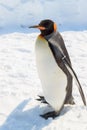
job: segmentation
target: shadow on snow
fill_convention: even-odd
[[[38,105],[31,109],[23,111],[24,108],[28,103],[31,99],[27,99],[29,100],[25,100],[18,105],[11,113],[7,118],[3,125],[0,127],[0,130],[40,130],[50,124],[52,120],[46,120],[40,117],[39,115],[43,113],[42,112],[43,109],[38,106],[40,105]],[[61,116],[65,115],[63,114],[70,110],[70,107],[65,107],[62,112],[60,116]]]
[[[11,113],[7,118],[3,125],[0,127],[0,130],[40,130],[44,127],[50,123],[50,121],[48,120],[46,120],[42,118],[38,115],[42,114],[40,113],[41,111],[39,107],[39,105],[34,107],[34,108],[27,110],[23,111],[24,107],[27,105],[30,100],[30,99],[26,100],[25,100],[18,105]]]

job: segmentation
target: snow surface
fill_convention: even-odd
[[[46,120],[40,117],[39,115],[47,111],[49,108],[48,106],[41,104],[37,101],[34,99],[36,99],[38,94],[42,93],[42,90],[39,78],[38,77],[35,61],[35,53],[34,51],[35,41],[38,34],[36,33],[31,34],[17,33],[13,33],[9,34],[6,34],[0,35],[0,130],[87,130],[87,107],[84,107],[82,101],[75,83],[74,84],[73,91],[73,95],[75,99],[76,103],[77,104],[72,106],[70,105],[66,105],[62,111],[60,116],[55,119],[54,120],[50,118]],[[70,31],[72,32],[63,32],[62,35],[64,39],[71,58],[74,70],[75,70],[82,85],[84,91],[87,99],[87,45],[87,31],[79,32],[74,32]]]
[[[49,18],[54,20],[58,25],[59,30],[63,30],[61,31],[68,30],[87,30],[87,0],[51,0],[0,0],[0,32],[8,32],[10,28],[10,32],[12,32],[14,30],[23,31],[24,27],[23,29],[24,26],[28,26],[39,23],[42,19],[44,19]]]

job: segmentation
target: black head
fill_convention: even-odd
[[[54,22],[50,20],[44,20],[42,21],[41,21],[39,25],[45,27],[45,30],[40,30],[42,35],[48,35],[52,33],[53,31],[54,33]]]
[[[56,32],[57,27],[55,23],[51,20],[47,19],[48,20],[42,20],[39,24],[39,25],[32,26],[29,28],[37,28],[41,31],[41,35],[45,36],[50,34],[54,32],[55,30]]]

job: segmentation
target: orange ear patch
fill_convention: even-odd
[[[58,30],[57,29],[57,26],[55,22],[54,24],[54,31]]]

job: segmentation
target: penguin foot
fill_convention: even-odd
[[[41,101],[41,103],[43,103],[47,104],[49,103],[45,100],[44,96],[40,96],[38,95],[39,98],[35,100]]]
[[[52,117],[53,119],[57,117],[57,116],[60,114],[54,111],[52,111],[47,113],[46,113],[42,115],[40,115],[41,117],[47,120],[49,117]]]
[[[74,105],[75,104],[74,99],[73,97],[69,98],[66,99],[64,104],[69,104]]]

